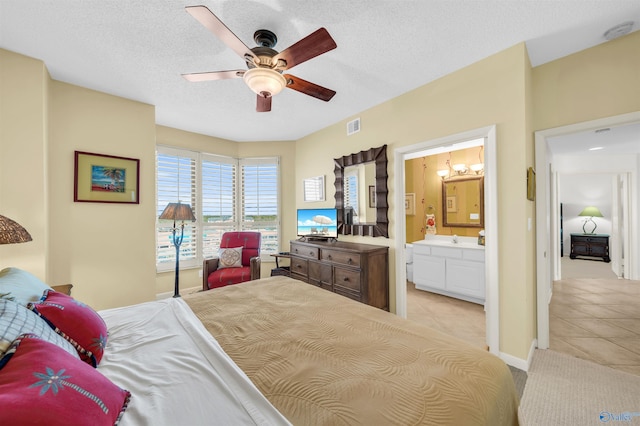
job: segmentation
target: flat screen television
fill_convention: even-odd
[[[318,208],[316,209],[297,209],[297,235],[301,237],[324,239],[338,238],[337,227],[337,210],[333,208]]]

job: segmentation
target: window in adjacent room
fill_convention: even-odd
[[[179,201],[190,204],[196,217],[196,223],[185,223],[185,234],[180,253],[180,264],[182,268],[200,267],[203,259],[217,255],[221,237],[224,232],[238,230],[254,230],[262,233],[261,254],[265,256],[279,251],[279,159],[275,157],[238,159],[165,147],[157,147],[157,194],[157,218],[168,203]],[[175,249],[171,240],[171,224],[157,222],[156,262],[158,271],[170,271],[175,266]]]

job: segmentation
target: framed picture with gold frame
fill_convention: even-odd
[[[527,199],[531,201],[535,201],[536,190],[535,185],[536,187],[536,182],[535,171],[533,167],[529,167],[527,171]]]
[[[74,202],[115,203],[139,204],[139,159],[92,153],[79,151],[75,151],[74,172]]]

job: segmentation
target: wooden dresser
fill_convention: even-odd
[[[571,247],[570,258],[574,259],[579,256],[584,257],[598,257],[607,263],[611,261],[609,254],[609,234],[585,234],[571,233]]]
[[[316,241],[297,241],[290,241],[291,271],[291,277],[298,279],[345,296],[360,302],[389,311],[389,272],[388,247],[364,244],[336,241],[332,242]]]

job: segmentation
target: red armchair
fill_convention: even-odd
[[[260,279],[260,258],[261,236],[261,232],[252,232],[244,231],[242,232],[227,232],[222,235],[220,245],[220,249],[225,249],[242,247],[241,266],[218,268],[224,262],[220,262],[219,258],[205,259],[203,265],[203,290],[208,290],[214,288],[256,279]]]

